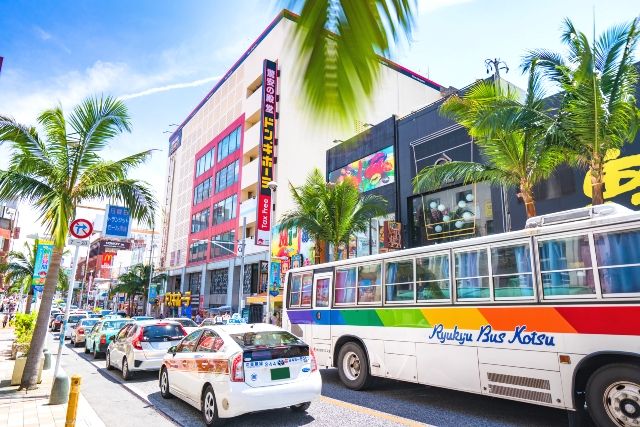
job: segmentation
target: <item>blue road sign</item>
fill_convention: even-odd
[[[103,233],[103,237],[118,238],[129,238],[131,223],[130,210],[125,207],[107,205],[105,212],[104,228]]]

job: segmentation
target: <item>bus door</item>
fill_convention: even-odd
[[[311,334],[313,346],[316,353],[317,361],[320,366],[331,366],[331,313],[330,309],[331,305],[331,292],[333,277],[333,273],[327,272],[325,273],[319,273],[314,275],[313,284],[313,308],[312,312],[313,320],[311,323],[312,330]]]

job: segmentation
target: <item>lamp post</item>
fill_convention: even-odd
[[[275,181],[272,181],[267,184],[270,190],[271,212],[269,223],[269,235],[267,253],[268,266],[267,293],[267,304],[266,323],[271,324],[271,283],[272,279],[271,274],[271,253],[272,235],[273,223],[275,219],[275,206],[274,193],[276,192],[278,185]]]

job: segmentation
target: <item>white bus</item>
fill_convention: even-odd
[[[573,419],[585,405],[598,426],[640,426],[640,213],[609,204],[531,218],[524,230],[291,269],[285,279],[283,326],[313,346],[320,367],[337,367],[342,383],[357,391],[369,386],[373,377],[383,377],[566,409]]]

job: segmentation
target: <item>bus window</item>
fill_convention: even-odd
[[[313,274],[311,273],[306,273],[302,275],[302,280],[301,303],[301,307],[311,307],[312,286]]]
[[[426,257],[416,259],[417,300],[450,300],[450,291],[449,256],[445,254]]]
[[[330,281],[332,279],[326,278],[316,279],[316,294],[315,307],[329,307],[329,303]]]
[[[292,283],[290,293],[290,307],[300,307],[300,295],[302,287],[302,275],[292,275]]]
[[[538,242],[541,275],[544,297],[583,295],[595,295],[595,284],[593,275],[589,241],[588,236],[576,236]]]
[[[534,297],[531,267],[530,251],[529,244],[522,244],[513,246],[497,247],[491,248],[492,277],[494,289],[494,295],[496,299],[507,298]]]
[[[488,258],[486,249],[472,251],[455,253],[455,263],[456,291],[458,300],[471,299],[488,299],[490,296],[488,266]]]
[[[356,274],[356,267],[351,267],[353,268],[336,269],[336,279],[334,300],[336,304],[355,304]]]
[[[358,267],[358,304],[372,304],[381,302],[381,281],[382,283],[381,263],[375,263],[377,264],[364,265]]]
[[[640,293],[640,260],[640,230],[636,230],[594,235],[596,256],[601,287],[603,295],[631,293]]]
[[[413,259],[385,262],[385,302],[414,302],[414,264]]]

